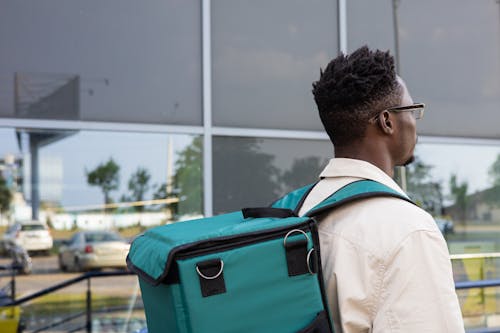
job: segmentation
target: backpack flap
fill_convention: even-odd
[[[166,279],[170,272],[176,269],[172,263],[176,253],[197,243],[212,237],[220,237],[220,230],[229,227],[236,221],[244,221],[243,217],[240,211],[214,217],[198,219],[155,227],[148,230],[143,234],[139,236],[132,242],[129,253],[127,257],[127,265],[130,270],[136,273],[149,283],[156,286]]]
[[[359,180],[351,183],[343,187],[307,212],[304,216],[312,217],[319,215],[335,208],[341,205],[367,198],[374,197],[395,197],[409,202],[415,204],[407,196],[381,183],[371,180]]]
[[[175,259],[182,255],[195,252],[202,253],[207,250],[224,246],[234,241],[245,242],[262,234],[287,232],[283,231],[293,225],[299,228],[307,222],[310,218],[294,216],[290,210],[283,209],[257,208],[255,209],[244,209],[245,217],[242,211],[238,211],[213,217],[170,224],[152,228],[134,240],[127,257],[127,265],[130,270],[138,274],[146,281],[154,286],[158,285],[163,282],[176,282],[176,268]]]

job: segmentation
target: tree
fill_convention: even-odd
[[[143,201],[145,195],[150,189],[149,183],[151,176],[148,170],[139,166],[138,168],[131,176],[128,183],[128,188],[130,192],[133,201]],[[140,206],[135,206],[136,211],[144,211],[144,206]]]
[[[483,197],[482,199],[492,207],[500,207],[500,153],[496,159],[494,163],[489,167],[488,174],[490,179],[492,183],[492,187],[488,189],[483,192]]]
[[[4,176],[0,175],[0,213],[4,213],[8,211],[10,207],[10,205],[12,198],[12,194],[10,190],[7,185],[6,180],[2,177]]]
[[[406,167],[407,192],[414,202],[421,206],[425,210],[434,215],[441,215],[443,208],[443,196],[441,183],[435,180],[432,175],[433,166],[429,165],[424,162],[416,155],[414,162]]]
[[[214,184],[213,187],[214,212],[217,214],[241,209],[243,207],[255,206],[255,207],[268,205],[282,195],[280,181],[280,170],[275,166],[274,162],[275,156],[262,151],[261,144],[261,139],[249,138],[224,138],[215,140],[213,151]]]
[[[112,202],[110,195],[111,191],[118,189],[119,185],[119,172],[120,168],[111,157],[106,163],[102,163],[98,165],[95,169],[90,172],[86,170],[87,181],[89,185],[94,186],[100,187],[102,192],[104,196],[104,201],[106,205]]]
[[[195,137],[191,143],[183,150],[178,154],[178,158],[175,164],[175,175],[173,181],[174,187],[178,193],[179,201],[177,205],[174,209],[175,214],[181,215],[190,214],[202,214],[202,202],[203,198],[202,193],[202,148],[203,144],[202,137]],[[165,198],[172,195],[171,193],[166,193],[166,184],[162,184],[154,197]]]
[[[488,171],[488,174],[493,184],[493,186],[500,186],[500,154],[498,154],[496,159],[495,161],[490,167]]]
[[[213,147],[213,163],[214,177],[213,192],[214,210],[215,214],[240,209],[244,206],[258,206],[267,205],[278,197],[281,192],[279,182],[280,173],[273,163],[274,156],[262,152],[258,140],[249,138],[236,138],[228,139],[224,138],[216,141]],[[202,181],[202,160],[203,144],[202,137],[196,137],[189,146],[179,152],[175,167],[174,187],[179,199],[177,207],[177,214],[181,215],[188,214],[201,214],[203,194]]]
[[[323,159],[314,155],[309,157],[301,158],[295,158],[291,168],[283,173],[280,178],[283,185],[284,192],[286,193],[301,187],[307,184],[317,181],[318,175],[327,163],[329,159]]]
[[[466,218],[467,206],[467,200],[468,182],[464,181],[460,183],[458,182],[456,174],[452,174],[450,178],[450,189],[451,195],[454,200],[454,204],[457,210],[458,214],[458,219],[464,223]]]

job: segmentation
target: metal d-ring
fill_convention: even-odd
[[[307,267],[311,275],[313,275],[316,273],[311,270],[310,260],[312,252],[316,250],[313,248],[312,248],[308,251],[307,258]]]
[[[201,277],[207,280],[213,280],[217,278],[222,274],[224,266],[224,264],[223,260],[220,260],[221,266],[221,267],[218,273],[214,276],[210,277],[203,274],[199,269],[198,265],[196,265],[196,270],[200,277]]]
[[[294,229],[290,231],[285,235],[285,237],[283,243],[286,248],[286,243],[287,239],[291,234],[296,233],[300,233],[304,235],[306,237],[307,241],[308,242],[309,242],[309,238],[307,234],[302,230],[298,229]]]

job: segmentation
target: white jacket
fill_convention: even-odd
[[[429,333],[456,333],[465,332],[459,304],[455,291],[450,259],[446,243],[432,217],[421,209],[401,199],[380,197],[367,199],[344,206],[321,217],[319,230],[321,257],[327,295],[336,333],[380,332]],[[356,180],[369,179],[382,183],[399,192],[404,193],[388,175],[370,163],[355,159],[334,158],[320,175],[321,179],[308,196],[299,213],[303,214],[338,189]]]

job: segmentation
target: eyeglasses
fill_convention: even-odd
[[[389,108],[377,113],[377,115],[372,118],[371,118],[370,122],[376,121],[379,117],[381,113],[381,112],[385,111],[392,112],[411,112],[413,117],[417,120],[422,119],[424,115],[425,105],[424,103],[416,103],[411,105],[405,106],[401,106]]]
[[[393,112],[411,112],[414,118],[418,120],[423,118],[425,109],[425,104],[423,103],[415,103],[415,104],[404,106],[395,107],[386,109],[386,111]]]

